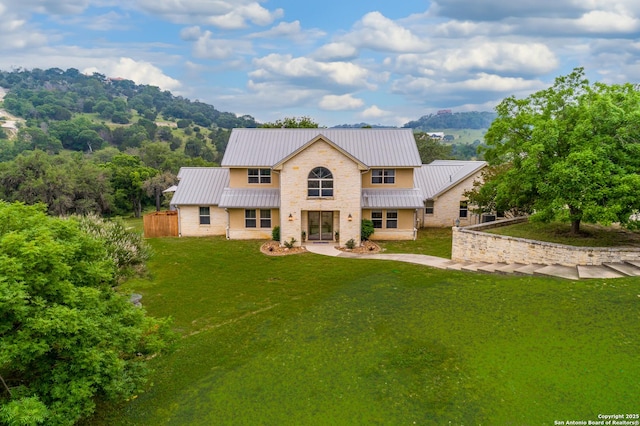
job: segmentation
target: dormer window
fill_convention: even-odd
[[[331,172],[327,169],[323,167],[316,167],[308,174],[308,197],[333,197],[333,177]]]
[[[395,169],[372,169],[372,184],[395,184]]]
[[[248,169],[248,184],[271,184],[271,169]]]

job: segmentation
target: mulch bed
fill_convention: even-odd
[[[280,256],[304,253],[308,252],[304,246],[289,248],[282,246],[277,241],[268,241],[261,245],[260,251],[264,254],[270,256]],[[371,241],[364,241],[362,245],[353,249],[349,249],[345,247],[335,247],[339,250],[359,254],[372,254],[380,252],[381,250],[380,246]]]

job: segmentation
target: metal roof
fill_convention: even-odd
[[[223,208],[280,208],[280,193],[279,189],[256,189],[248,188],[237,189],[225,188],[223,191],[219,206]]]
[[[323,128],[301,129],[243,128],[234,128],[232,132],[221,165],[225,167],[271,167],[284,159],[310,141],[320,135],[329,140],[359,161],[370,167],[419,167],[421,163],[412,129],[331,129]]]
[[[361,208],[420,208],[424,207],[423,200],[420,189],[363,189],[361,199]]]
[[[229,170],[222,168],[190,167],[182,167],[178,173],[179,183],[171,202],[172,205],[218,205],[224,188],[229,185]]]
[[[423,199],[432,199],[438,196],[465,179],[483,168],[487,163],[483,161],[437,160],[427,165],[423,165],[414,171],[414,186],[421,189]]]

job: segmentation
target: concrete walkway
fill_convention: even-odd
[[[449,259],[426,255],[414,254],[387,254],[383,253],[369,254],[359,254],[337,250],[332,243],[322,244],[306,243],[305,247],[309,252],[322,255],[341,257],[365,259],[392,260],[423,265],[441,269],[457,270],[473,272],[527,275],[537,275],[557,277],[571,280],[600,278],[601,279],[616,278],[628,276],[640,276],[640,262],[629,262],[609,263],[601,265],[585,266],[581,265],[577,266],[525,264],[488,263],[482,262],[472,263],[456,262]]]

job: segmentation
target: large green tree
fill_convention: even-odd
[[[139,157],[127,154],[120,154],[115,156],[107,166],[111,173],[111,181],[114,191],[114,197],[115,205],[124,211],[128,211],[130,206],[133,210],[135,217],[140,217],[142,212],[142,204],[146,196],[146,192],[143,185],[145,181],[153,177],[159,173],[156,169],[144,165]]]
[[[300,117],[286,117],[283,119],[279,119],[274,122],[263,123],[260,127],[265,128],[318,128],[319,126],[317,122],[313,121],[310,117],[304,116]]]
[[[496,108],[498,115],[486,135],[487,149],[484,157],[493,165],[504,164],[504,171],[494,177],[492,183],[496,205],[499,210],[517,209],[531,212],[543,220],[563,219],[571,221],[571,230],[578,234],[581,222],[609,224],[615,222],[630,226],[637,225],[631,219],[640,207],[640,121],[640,92],[632,84],[608,85],[600,83],[590,84],[581,68],[576,68],[571,74],[557,78],[553,86],[522,99],[511,97],[504,99]]]
[[[98,400],[124,400],[139,391],[144,383],[147,358],[164,347],[168,333],[168,323],[145,316],[144,310],[134,307],[125,296],[113,289],[121,272],[139,256],[139,251],[130,256],[121,254],[118,250],[131,251],[131,239],[126,238],[124,226],[112,227],[92,232],[84,231],[80,220],[55,218],[46,215],[42,205],[30,206],[0,202],[0,342],[0,423],[12,425],[38,424],[69,425],[91,414]]]

